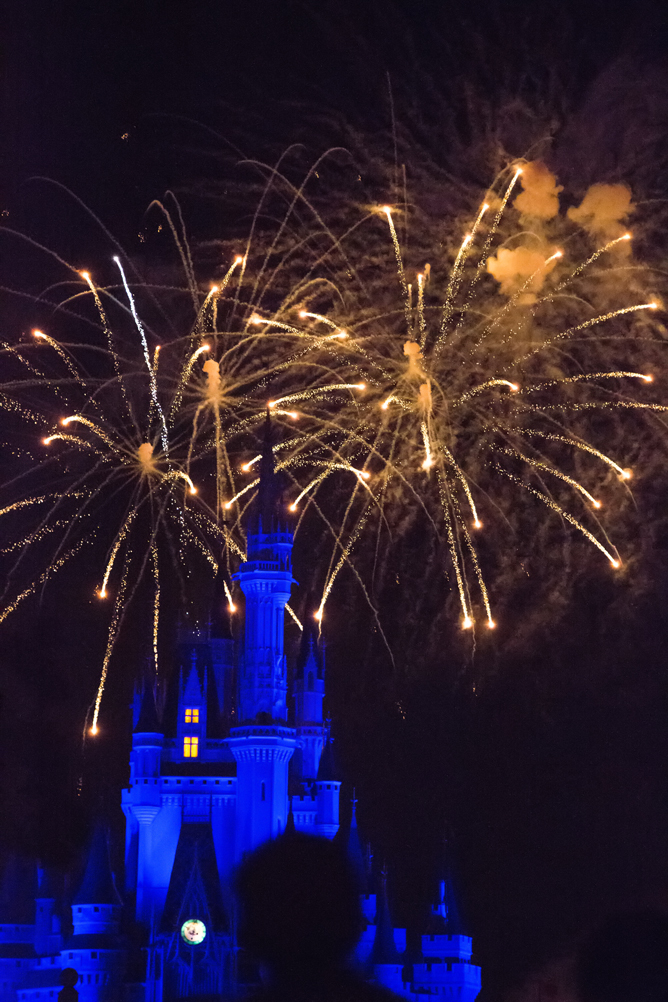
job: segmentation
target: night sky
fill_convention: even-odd
[[[141,254],[142,218],[148,202],[170,188],[179,193],[189,230],[198,237],[232,233],[242,217],[237,198],[231,216],[208,196],[231,163],[242,156],[272,158],[295,141],[315,156],[341,133],[341,122],[373,139],[390,134],[390,88],[397,118],[412,127],[428,159],[450,165],[454,147],[444,137],[471,144],[482,115],[510,155],[521,156],[549,122],[561,178],[582,174],[584,181],[627,179],[659,200],[668,198],[668,32],[662,3],[449,3],[361,1],[228,3],[223,0],[108,0],[104,3],[9,1],[1,22],[2,134],[0,153],[0,223],[31,234],[79,266],[91,265],[110,249],[61,191],[37,178],[50,178],[71,189],[110,227],[130,254]],[[484,999],[498,998],[543,964],[568,952],[584,930],[614,908],[668,903],[668,704],[666,681],[668,540],[663,509],[668,473],[639,504],[639,518],[652,524],[642,589],[617,590],[583,577],[556,623],[547,620],[523,641],[521,605],[473,665],[455,637],[443,636],[440,656],[420,649],[418,630],[402,627],[402,593],[384,595],[401,666],[393,672],[349,587],[327,612],[330,711],[347,789],[358,788],[360,826],[389,867],[397,918],[418,929],[445,835],[454,854],[463,910],[483,972]],[[22,848],[60,866],[76,865],[92,811],[101,809],[118,826],[118,788],[126,780],[128,707],[138,654],[130,639],[119,650],[101,740],[82,751],[83,718],[93,692],[107,625],[93,598],[92,578],[67,579],[3,627],[0,636],[0,838],[4,855]],[[27,305],[7,296],[1,303],[0,328],[10,331],[32,325]],[[404,588],[420,588],[407,539],[396,558]],[[48,282],[32,256],[24,282],[31,288]],[[3,241],[0,260],[16,285],[16,259]],[[467,165],[467,179],[487,181],[483,169]],[[307,553],[295,552],[302,576]]]

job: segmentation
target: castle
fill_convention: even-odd
[[[126,823],[124,886],[112,877],[105,831],[95,830],[82,883],[71,901],[63,904],[42,871],[34,900],[34,916],[17,913],[31,904],[5,884],[0,922],[0,1002],[42,1002],[59,996],[64,968],[75,969],[80,1002],[170,1002],[239,996],[253,977],[236,947],[231,878],[235,866],[247,851],[292,829],[333,839],[339,831],[340,782],[323,714],[325,659],[312,637],[303,646],[290,695],[284,643],[284,615],[293,582],[291,563],[293,538],[283,516],[268,435],[262,453],[259,489],[247,527],[247,558],[235,576],[245,598],[245,639],[239,651],[231,640],[206,629],[182,630],[179,639],[180,670],[159,714],[151,685],[135,701],[129,787],[121,793]],[[460,1002],[473,1002],[480,989],[480,968],[471,962],[472,940],[461,933],[448,879],[443,881],[416,963],[406,963],[406,931],[392,927],[383,872],[376,892],[363,895],[362,905],[367,924],[355,958],[368,977],[412,1000],[435,994]],[[368,881],[353,807],[352,824],[346,838],[351,860]],[[71,936],[65,934],[64,904],[71,906]]]

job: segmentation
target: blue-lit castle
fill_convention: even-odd
[[[5,885],[0,911],[0,1002],[39,1002],[59,996],[63,968],[75,969],[80,1002],[168,1002],[240,995],[254,977],[236,948],[231,876],[241,857],[262,842],[294,829],[330,838],[338,837],[340,785],[323,714],[325,659],[314,638],[306,635],[290,687],[284,644],[284,616],[292,584],[292,535],[282,515],[269,435],[262,453],[259,490],[247,528],[247,558],[235,577],[245,597],[245,636],[241,646],[212,628],[180,630],[178,672],[162,700],[148,684],[135,703],[129,787],[121,793],[126,822],[124,882],[112,878],[105,832],[101,827],[95,831],[83,880],[66,906],[43,872],[34,893],[34,917],[18,916],[18,897],[25,914],[25,892],[18,896]],[[367,924],[356,958],[369,977],[411,999],[435,994],[463,1002],[473,1002],[480,989],[480,968],[471,963],[471,940],[462,934],[445,880],[418,958],[407,964],[406,932],[391,925],[384,872],[376,889],[361,899]],[[368,882],[353,806],[352,824],[345,837],[352,860]]]

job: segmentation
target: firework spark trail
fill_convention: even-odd
[[[473,626],[473,619],[469,612],[468,600],[464,584],[464,580],[460,565],[460,555],[456,544],[449,507],[450,498],[446,479],[440,470],[437,470],[438,476],[439,492],[449,548],[463,614],[463,627],[467,629]]]
[[[529,465],[547,472],[555,476],[576,489],[597,509],[601,509],[601,502],[595,498],[591,494],[586,488],[576,480],[547,464],[537,459],[531,458],[526,456],[518,450],[506,447],[501,450],[507,454],[518,458]]]
[[[193,264],[188,243],[185,238],[185,229],[178,201],[174,198],[182,229],[183,237],[179,233],[170,212],[160,200],[153,200],[146,209],[147,215],[153,207],[158,208],[167,222],[180,258],[196,314],[199,312],[199,302],[197,285],[194,273]]]
[[[548,440],[561,442],[575,448],[590,453],[615,470],[622,479],[628,479],[630,475],[629,471],[623,468],[604,453],[587,443],[582,441],[578,438],[530,429],[516,428],[512,431],[525,437],[537,437]]]
[[[382,210],[387,218],[394,249],[398,274],[402,289],[407,331],[410,332],[412,325],[412,313],[409,288],[406,279],[401,250],[397,234],[392,216],[392,210],[389,206],[385,206]]]
[[[72,423],[81,423],[95,433],[113,452],[118,454],[118,449],[116,443],[107,435],[105,431],[92,421],[80,414],[75,414],[61,419],[60,424],[65,427]],[[51,436],[50,441],[51,441],[58,436]],[[43,441],[46,443],[46,439]]]
[[[290,403],[294,401],[312,399],[323,394],[344,390],[349,390],[356,389],[362,391],[366,389],[366,383],[339,383],[320,387],[316,387],[306,390],[283,396],[269,402],[267,407],[272,411],[280,404]],[[285,411],[282,413],[291,413]]]
[[[619,243],[629,241],[633,238],[629,232],[623,235],[610,241],[600,248],[595,251],[591,256],[572,271],[563,282],[557,285],[553,291],[552,295],[555,295],[568,285],[572,281],[581,274],[602,255]]]
[[[651,302],[650,303],[640,304],[611,311],[593,318],[547,339],[538,347],[517,359],[518,362],[523,361],[559,341],[563,340],[580,331],[620,316],[644,310],[657,310],[657,303]]]
[[[510,182],[507,187],[491,226],[482,250],[474,276],[471,282],[464,302],[459,311],[460,317],[452,332],[448,335],[447,324],[442,324],[441,330],[435,344],[434,349],[435,354],[441,353],[448,337],[456,338],[463,325],[472,300],[475,288],[485,268],[494,237],[498,229],[510,196],[518,179],[522,173],[522,168],[517,168]]]
[[[151,394],[152,399],[161,423],[161,435],[163,450],[166,458],[169,454],[169,449],[167,425],[158,397],[155,374],[151,365],[145,332],[137,313],[135,302],[128,284],[123,267],[119,258],[114,256],[114,260],[120,272],[136,328],[140,334],[146,367],[149,375]]]
[[[465,235],[459,249],[451,274],[446,293],[441,322],[441,334],[445,333],[452,314],[453,303],[461,284],[462,269],[474,240],[478,228],[484,215],[489,209],[488,203],[483,203],[480,209],[470,233]]]
[[[522,391],[525,394],[545,389],[554,386],[601,379],[622,378],[631,378],[640,379],[648,383],[654,382],[652,375],[631,371],[617,370],[619,371],[600,372],[580,374],[560,379],[546,380],[532,386],[525,387]]]
[[[130,513],[117,536],[107,563],[101,587],[98,592],[98,596],[102,599],[107,598],[107,585],[119,550],[130,529],[138,511],[135,507]]]
[[[501,467],[497,467],[498,471],[511,480],[539,499],[546,505],[577,528],[584,536],[606,556],[610,563],[615,568],[622,566],[618,556],[614,556],[599,540],[576,519],[550,498]]]
[[[505,306],[498,310],[492,322],[483,331],[478,341],[475,346],[476,349],[480,347],[485,338],[489,336],[496,329],[507,314],[516,306],[521,302],[523,295],[530,294],[535,282],[550,263],[563,257],[563,252],[560,250],[556,250],[548,257],[534,270],[511,296]]]
[[[95,700],[92,723],[90,729],[90,734],[94,737],[98,732],[98,721],[101,703],[106,683],[109,665],[113,651],[119,632],[125,608],[124,599],[130,564],[127,558],[123,568],[123,572],[115,600],[101,672]]]
[[[80,551],[87,541],[82,539],[56,561],[49,566],[40,576],[10,602],[4,609],[0,610],[0,623],[4,622],[16,609],[20,603],[30,596],[34,594],[39,587],[47,582],[53,575],[59,571],[70,558],[74,556]]]
[[[498,378],[487,380],[487,381],[474,387],[460,397],[453,401],[453,407],[465,402],[486,389],[499,385],[507,386],[513,392],[517,392],[521,389],[518,384],[506,379]]]
[[[124,382],[122,378],[118,358],[115,350],[113,333],[110,326],[98,291],[89,272],[82,270],[81,275],[87,283],[93,296],[107,342],[109,352],[113,362],[117,382],[120,387],[122,395],[128,415],[132,417],[130,405],[127,395]],[[156,353],[154,361],[154,369],[157,369],[157,362],[159,346],[156,349]]]
[[[424,312],[424,288],[425,276],[421,272],[417,277],[418,285],[418,300],[417,304],[418,322],[418,327],[420,335],[420,348],[424,349],[425,342],[427,335],[427,329]]]
[[[487,625],[489,629],[494,629],[496,625],[493,619],[489,596],[480,565],[477,552],[472,540],[465,520],[462,516],[455,491],[450,489],[449,493],[457,519],[457,523],[464,537],[474,569],[478,585],[484,605],[487,618]],[[469,488],[462,472],[452,460],[453,464],[463,486],[474,515],[476,528],[481,528],[481,524],[478,519],[477,514]],[[471,606],[470,594],[468,597],[469,609]]]
[[[285,609],[291,617],[301,632],[303,632],[304,627],[300,620],[293,610],[290,605],[286,603]]]
[[[230,613],[234,613],[237,611],[233,600],[232,595],[226,581],[223,580],[224,589],[225,593],[228,603],[228,608]]]
[[[632,408],[649,413],[668,410],[662,403],[594,399],[597,392],[611,393],[609,379],[653,380],[649,373],[634,372],[620,355],[591,351],[597,337],[572,338],[577,333],[607,321],[618,334],[626,314],[659,307],[655,301],[602,312],[603,287],[580,284],[563,309],[556,294],[628,234],[597,249],[582,265],[557,264],[559,250],[502,284],[495,273],[473,293],[494,248],[518,247],[513,221],[518,205],[507,208],[521,169],[493,184],[495,202],[484,202],[440,286],[437,265],[419,272],[400,243],[390,207],[383,207],[396,260],[387,259],[387,230],[376,225],[369,239],[358,227],[378,216],[378,208],[334,230],[303,190],[293,185],[273,168],[253,220],[254,228],[271,192],[289,205],[256,255],[251,243],[206,295],[199,291],[181,217],[166,212],[184,267],[189,322],[182,336],[174,323],[150,359],[139,283],[133,293],[116,258],[130,308],[109,296],[140,334],[124,339],[113,331],[88,272],[87,308],[96,309],[107,340],[110,377],[95,379],[78,370],[77,347],[69,358],[72,389],[88,386],[86,403],[76,398],[63,425],[81,424],[82,438],[57,432],[44,440],[64,442],[49,462],[65,476],[70,458],[76,457],[69,483],[80,476],[100,506],[111,489],[118,492],[119,523],[101,522],[98,529],[111,535],[101,593],[106,595],[111,575],[124,553],[93,718],[94,734],[115,641],[145,568],[154,585],[152,646],[157,671],[160,596],[170,550],[180,577],[186,552],[201,555],[215,574],[220,560],[229,581],[238,560],[245,560],[244,521],[258,478],[238,489],[239,473],[251,473],[261,454],[241,463],[268,407],[285,438],[274,447],[278,470],[289,470],[300,518],[319,521],[332,545],[318,615],[319,622],[343,566],[350,568],[385,635],[359,568],[368,557],[365,536],[375,531],[373,576],[385,574],[384,539],[422,519],[451,566],[466,629],[484,609],[488,627],[493,628],[490,596],[469,527],[481,528],[478,505],[486,523],[485,546],[500,548],[482,497],[503,514],[520,484],[569,522],[616,565],[615,552],[553,501],[487,459],[500,452],[525,464],[533,477],[548,471],[596,507],[596,499],[552,458],[550,446],[535,460],[520,444],[535,437],[593,455],[626,480],[632,475],[549,413]],[[12,371],[2,386],[0,405],[19,413],[38,385],[66,392],[70,385],[35,371],[11,346],[4,357]],[[540,329],[534,315],[543,303],[550,303],[549,327],[538,347],[529,340]],[[55,421],[52,403],[29,418],[49,430]],[[47,519],[24,539],[41,539],[59,526]],[[433,261],[428,220],[425,240],[413,257]],[[560,436],[530,426],[541,419],[565,430]],[[491,204],[496,206],[480,250],[478,237]],[[545,223],[543,246],[555,246],[549,223]],[[74,519],[98,510],[87,500]],[[355,270],[359,252],[374,269]],[[551,347],[570,337],[569,354]],[[296,212],[295,207],[308,210],[307,230]],[[486,352],[472,350],[482,331]],[[119,387],[132,420],[121,414]],[[406,276],[418,274],[415,298]],[[223,513],[241,501],[228,525]],[[529,395],[551,391],[549,402]],[[345,476],[321,484],[339,469]],[[223,584],[231,612],[232,592]],[[300,412],[283,409],[300,401]],[[586,308],[593,316],[577,323]],[[302,629],[293,608],[286,611]],[[423,476],[434,465],[438,476]],[[188,296],[195,307],[194,326]]]
[[[467,480],[463,471],[454,458],[450,450],[445,446],[443,446],[443,451],[446,458],[454,470],[457,477],[461,483],[467,499],[473,518],[473,523],[476,529],[482,528],[482,524],[479,519],[477,509]]]
[[[40,330],[35,329],[32,333],[36,340],[43,341],[51,347],[58,355],[62,360],[70,373],[78,384],[85,389],[87,389],[86,383],[78,371],[66,352],[56,340]]]
[[[160,584],[157,546],[153,545],[151,552],[153,567],[154,583],[155,587],[154,594],[153,621],[153,645],[154,669],[157,677],[159,667],[158,654],[159,619],[160,611]]]

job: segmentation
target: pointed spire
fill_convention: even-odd
[[[291,805],[290,808],[285,828],[283,832],[283,836],[287,836],[292,835],[296,833],[296,829],[293,811]]]
[[[368,882],[368,875],[365,863],[364,856],[358,832],[356,816],[356,809],[357,801],[355,797],[355,791],[353,790],[351,823],[346,848],[348,857],[360,881],[365,889]]]
[[[36,896],[37,899],[46,899],[53,900],[58,897],[58,890],[54,874],[52,868],[48,867],[38,867],[38,888]]]
[[[153,687],[148,682],[145,686],[139,716],[136,725],[134,729],[134,733],[162,733],[162,728],[158,716]]]
[[[455,894],[450,853],[447,838],[443,845],[443,854],[438,889],[437,900],[432,904],[431,913],[426,932],[431,935],[447,934],[454,935],[463,935],[463,928]]]
[[[196,663],[193,658],[183,693],[183,699],[184,703],[190,703],[195,705],[203,703],[203,694]]]
[[[274,435],[269,408],[267,409],[264,430],[260,466],[259,485],[251,516],[250,531],[257,533],[268,534],[275,530],[279,512],[279,492],[274,462],[273,447]]]
[[[95,827],[90,845],[86,867],[81,885],[73,900],[72,904],[112,904],[117,905],[121,903],[115,887],[110,865],[107,838],[105,829],[99,822]]]
[[[392,964],[400,963],[399,955],[394,941],[394,931],[390,915],[387,893],[387,874],[384,866],[380,876],[379,889],[377,900],[376,929],[373,945],[370,956],[370,961],[373,965]]]

